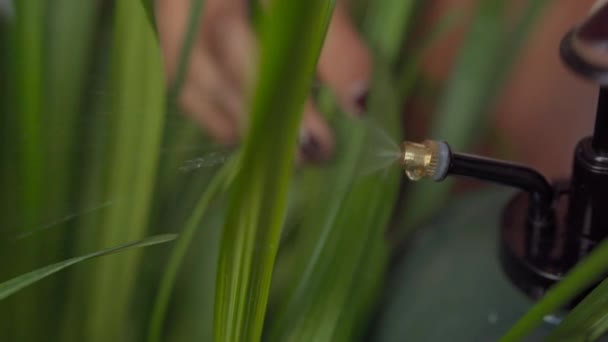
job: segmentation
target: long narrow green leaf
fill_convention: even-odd
[[[362,169],[375,168],[377,163],[387,162],[370,156],[394,151],[385,151],[387,141],[400,139],[399,121],[401,105],[408,94],[399,91],[392,72],[398,61],[398,52],[406,35],[406,28],[414,7],[414,1],[396,1],[374,1],[373,11],[366,19],[366,32],[376,57],[375,74],[372,84],[369,114],[373,120],[355,123],[342,120],[337,121],[336,133],[338,140],[336,161],[328,170],[312,170],[314,177],[304,184],[311,196],[312,208],[306,208],[307,217],[297,233],[296,255],[298,263],[292,264],[291,283],[285,302],[273,318],[268,338],[272,341],[350,341],[360,339],[372,314],[372,310],[386,267],[388,251],[384,236],[384,229],[390,217],[397,193],[400,176],[396,169],[383,169],[376,172],[361,172]],[[323,189],[315,194],[311,189]],[[383,14],[390,13],[388,20]]]
[[[169,105],[173,106],[181,92],[189,62],[194,43],[198,36],[201,21],[205,0],[192,0],[190,3],[190,15],[185,37],[184,36],[180,53],[180,57],[178,63],[176,77],[169,96]]]
[[[45,13],[48,2],[41,0],[15,2],[15,19],[11,22],[12,44],[10,49],[12,60],[10,72],[12,77],[10,87],[13,88],[14,106],[12,114],[8,122],[12,124],[14,132],[8,132],[14,137],[8,144],[14,147],[14,158],[6,165],[14,165],[15,177],[17,184],[12,200],[18,202],[16,218],[12,223],[21,229],[26,230],[37,225],[42,218],[44,182],[43,169],[45,160],[43,150],[44,142],[43,137],[44,125],[43,120],[44,46]],[[37,332],[31,328],[29,322],[36,319],[38,303],[45,294],[36,288],[18,302],[9,303],[15,308],[12,314],[14,318],[13,326],[8,328],[16,332],[12,337],[16,340],[29,340],[36,339]],[[40,247],[36,241],[21,247],[20,254],[15,260],[16,269],[24,270],[37,266]]]
[[[364,26],[366,35],[376,56],[383,61],[397,62],[399,55],[398,55],[403,45],[403,37],[407,36],[408,29],[411,24],[410,18],[416,7],[417,1],[413,0],[384,0],[380,1],[370,1],[369,11],[366,15]]]
[[[608,241],[604,241],[585,259],[579,263],[579,265],[569,272],[563,280],[554,285],[544,297],[513,326],[501,340],[502,342],[519,341],[535,328],[543,319],[546,315],[553,314],[598,280],[603,275],[608,271]],[[563,329],[568,331],[568,326]]]
[[[106,113],[108,121],[107,157],[102,180],[105,186],[104,197],[115,200],[116,204],[107,209],[103,215],[96,243],[101,247],[141,238],[147,234],[152,206],[165,119],[165,83],[160,48],[153,29],[148,20],[140,0],[122,0],[115,3],[115,9],[111,66],[110,97],[110,112]],[[130,309],[139,267],[140,253],[133,253],[116,258],[99,260],[95,265],[87,315],[84,335],[88,341],[106,341],[135,338],[124,334],[135,332],[128,330]]]
[[[182,90],[195,41],[201,37],[199,36],[205,0],[193,0],[189,2],[190,7],[189,10],[190,14],[185,32],[186,32],[181,43],[181,48],[177,65],[175,78],[169,89],[167,96],[166,109],[168,115],[179,113],[178,100]],[[164,142],[170,149],[183,149],[183,146],[200,143],[201,139],[200,127],[192,125],[192,122],[184,117],[179,124],[172,123],[171,127],[166,130]],[[165,194],[169,191],[177,186],[176,181],[177,176],[174,171],[176,167],[180,167],[175,162],[182,162],[187,151],[181,150],[177,150],[170,153],[168,157],[163,159],[159,175],[161,182],[159,186],[159,190],[161,194]]]
[[[434,46],[438,40],[442,38],[455,27],[463,21],[463,14],[459,11],[455,10],[447,13],[441,18],[436,26],[420,41],[418,45],[413,48],[409,58],[406,59],[400,68],[397,82],[399,94],[410,94],[414,89],[420,77],[420,71],[424,55],[428,49]]]
[[[0,300],[2,300],[26,287],[35,283],[60,271],[71,266],[90,259],[138,248],[164,243],[174,240],[177,235],[161,235],[151,237],[138,241],[125,244],[115,247],[102,250],[56,263],[22,275],[2,283],[0,283]]]
[[[74,193],[74,200],[82,210],[96,206],[100,203],[108,203],[110,209],[113,205],[113,199],[105,196],[106,185],[103,181],[108,169],[111,169],[108,151],[111,146],[108,142],[110,117],[105,114],[109,112],[110,105],[104,90],[91,97],[85,92],[84,104],[79,112],[79,137],[75,143],[79,145],[75,150],[91,152],[75,157],[74,178],[70,179]],[[82,267],[69,273],[69,283],[65,288],[67,298],[63,298],[62,332],[58,339],[65,342],[78,342],[86,339],[86,322],[91,303],[91,290],[95,281],[95,267]],[[99,25],[96,29],[96,38],[97,44],[93,46],[90,54],[92,58],[85,89],[110,89],[110,57],[112,53],[111,35],[113,22],[111,17],[101,17],[98,21]],[[71,241],[70,255],[81,255],[89,251],[103,248],[110,245],[100,245],[98,232],[104,224],[103,219],[108,213],[106,209],[87,215],[75,217],[73,223],[73,234],[69,234]],[[128,240],[114,242],[117,244]]]
[[[88,77],[95,31],[99,16],[97,14],[99,2],[95,0],[88,1],[72,0],[58,0],[46,9],[45,44],[43,104],[44,112],[41,116],[43,141],[48,142],[40,146],[44,159],[44,166],[40,166],[45,178],[45,185],[42,192],[42,202],[41,217],[45,219],[64,216],[72,211],[87,211],[86,206],[80,207],[81,201],[75,199],[78,189],[79,169],[74,167],[81,147],[78,140],[82,135],[81,119],[80,115],[86,98],[86,82]],[[29,320],[38,322],[39,329],[32,330],[29,326],[25,328],[36,333],[32,340],[55,339],[48,331],[52,327],[58,326],[65,315],[57,315],[56,311],[64,307],[65,297],[68,292],[62,275],[33,288],[45,301],[45,305],[41,307],[36,302]],[[45,232],[43,241],[44,247],[37,252],[38,264],[66,258],[70,255],[81,253],[71,253],[66,250],[72,236],[66,235],[67,227],[74,227],[74,221],[69,221]],[[32,297],[29,292],[23,296]],[[17,252],[25,252],[17,248]],[[31,241],[40,240],[35,238]]]
[[[273,322],[269,337],[270,341],[348,341],[360,337],[364,327],[362,323],[370,317],[373,300],[376,296],[386,265],[387,248],[384,238],[384,229],[390,217],[397,192],[400,175],[396,169],[382,170],[366,175],[362,174],[361,169],[370,167],[367,155],[381,153],[380,147],[375,144],[378,134],[387,134],[386,139],[396,139],[399,134],[398,123],[400,97],[395,96],[387,67],[378,66],[370,105],[371,111],[374,115],[374,123],[351,123],[340,121],[337,131],[341,141],[336,164],[329,170],[320,171],[307,187],[324,189],[312,199],[316,204],[306,211],[310,218],[305,221],[298,234],[300,243],[307,242],[297,250],[300,264],[295,264],[290,294]],[[383,133],[376,133],[379,128]]]
[[[91,61],[90,57],[97,20],[98,1],[56,0],[49,9],[49,22],[47,36],[48,47],[46,63],[46,83],[44,98],[45,111],[44,120],[44,139],[53,143],[46,145],[45,175],[47,179],[45,209],[51,217],[61,216],[69,209],[71,190],[75,185],[74,178],[77,171],[72,168],[78,145],[76,140],[79,136],[79,116],[85,97],[85,86]]]
[[[594,341],[603,335],[608,331],[608,281],[605,280],[596,288],[580,303],[576,307],[558,326],[549,337],[549,341]]]
[[[196,231],[201,226],[201,222],[211,202],[225,186],[228,182],[228,174],[233,168],[233,163],[227,163],[216,175],[201,197],[185,226],[183,231],[173,251],[162,280],[155,303],[149,327],[148,336],[148,342],[157,342],[162,340],[162,329],[167,309],[178,272]]]
[[[352,240],[357,241],[359,235],[354,227],[349,227],[348,232],[344,232],[339,224],[343,217],[345,203],[348,199],[357,176],[357,166],[367,131],[362,123],[340,122],[341,126],[337,130],[337,135],[342,141],[339,145],[339,154],[335,165],[329,169],[310,174],[304,185],[311,188],[323,189],[322,193],[313,194],[313,205],[306,209],[307,214],[299,237],[296,254],[302,265],[289,266],[301,271],[291,275],[292,290],[285,300],[285,305],[277,315],[269,335],[270,341],[298,340],[312,340],[319,341],[319,335],[314,338],[310,335],[317,327],[319,331],[327,330],[322,327],[332,327],[336,324],[321,319],[316,311],[314,315],[310,312],[315,310],[317,301],[327,303],[327,299],[323,295],[323,288],[332,272],[335,276],[333,265],[336,254],[343,257],[341,269],[346,266],[343,262],[349,262],[350,255],[345,255],[345,248],[338,243],[345,240],[344,233],[349,234],[348,244],[352,246]],[[312,319],[319,323],[315,328],[306,325],[306,321]],[[325,200],[319,202],[320,197]]]
[[[292,171],[298,127],[304,102],[307,95],[316,63],[331,14],[333,2],[328,0],[292,1],[278,0],[272,2],[261,23],[261,54],[257,85],[252,105],[251,121],[233,186],[226,224],[223,233],[219,259],[216,292],[214,332],[216,341],[258,341],[261,336],[273,267],[286,207],[286,196]]]
[[[156,21],[155,21],[154,0],[141,0],[142,6],[144,7],[147,18],[148,18],[149,24],[155,27]]]
[[[45,2],[40,0],[16,2],[16,16],[14,32],[14,74],[17,100],[16,108],[18,114],[15,119],[19,121],[20,137],[18,146],[22,149],[19,154],[21,167],[22,187],[19,192],[22,199],[21,215],[24,219],[23,225],[26,227],[34,225],[39,214],[42,184],[42,167],[43,163],[42,148],[42,119],[43,63],[43,39]]]

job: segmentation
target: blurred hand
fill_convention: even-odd
[[[235,144],[245,129],[248,92],[252,88],[256,62],[256,40],[249,21],[247,0],[207,0],[204,6],[202,22],[191,55],[180,99],[181,108],[202,126],[213,137],[221,144]],[[365,110],[371,69],[371,63],[368,51],[355,30],[343,6],[337,5],[330,25],[328,35],[318,65],[318,77],[332,89],[344,110],[356,116],[362,115]],[[165,66],[170,83],[174,79],[181,50],[189,19],[191,0],[156,0],[156,15]],[[309,99],[306,103],[299,141],[299,158],[309,161],[323,161],[331,156],[334,143],[330,129],[319,113],[313,101]]]

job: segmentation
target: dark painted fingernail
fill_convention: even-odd
[[[300,150],[303,158],[309,162],[320,162],[324,160],[321,146],[319,142],[315,137],[315,136],[304,130],[300,133],[299,142]]]
[[[583,22],[578,31],[577,34],[578,37],[583,40],[592,43],[599,43],[608,42],[608,3],[603,5],[592,14],[587,20]]]
[[[356,114],[361,117],[362,116],[366,114],[368,103],[369,92],[366,88],[361,94],[359,94],[355,100],[355,105],[356,103],[357,110]]]

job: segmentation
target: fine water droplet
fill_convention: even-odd
[[[221,165],[228,161],[230,157],[228,154],[220,152],[212,152],[200,157],[184,161],[184,163],[179,168],[179,170],[185,173],[190,172],[202,168],[208,168],[216,166]]]
[[[369,134],[368,144],[364,153],[364,157],[362,165],[359,171],[359,176],[366,176],[379,171],[387,169],[396,165],[400,157],[400,150],[399,146],[395,140],[391,138],[387,132],[372,124],[371,123]]]

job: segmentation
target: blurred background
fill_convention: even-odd
[[[552,179],[568,176],[575,142],[591,133],[597,94],[596,86],[575,76],[562,65],[557,48],[563,35],[587,16],[594,1],[496,0],[450,0],[438,1],[356,0],[342,3],[371,56],[369,102],[364,119],[354,119],[332,87],[313,77],[303,62],[275,57],[262,39],[256,78],[241,95],[246,118],[238,122],[241,135],[228,143],[209,133],[210,125],[185,109],[180,84],[196,71],[188,67],[188,56],[196,50],[210,1],[164,1],[162,6],[151,1],[0,0],[0,161],[0,257],[5,261],[0,273],[3,282],[40,267],[159,234],[179,234],[177,241],[79,263],[0,301],[0,341],[211,341],[226,318],[218,308],[227,294],[217,290],[218,278],[242,275],[243,285],[258,274],[272,274],[269,294],[246,297],[267,309],[260,322],[243,319],[232,323],[256,326],[265,340],[289,341],[416,340],[497,340],[532,303],[510,286],[499,270],[495,249],[498,215],[511,192],[470,181],[440,184],[404,184],[399,168],[377,157],[378,151],[394,153],[401,140],[446,139],[458,151],[474,152],[528,164]],[[244,122],[259,122],[281,113],[281,108],[302,108],[303,98],[278,109],[263,101],[265,93],[290,99],[288,88],[309,91],[334,141],[331,156],[318,163],[307,162],[291,137],[280,123],[248,127]],[[234,185],[231,179],[245,173],[239,163],[242,154],[260,162],[250,164],[252,181],[271,173],[281,160],[296,160],[293,175],[254,192]],[[188,9],[172,66],[167,61],[167,41],[159,17],[177,3]],[[247,12],[252,36],[262,34],[270,42],[291,30],[261,30],[268,21],[265,5],[252,1]],[[247,259],[250,266],[235,271],[221,262],[241,253],[250,241],[258,249],[278,249],[276,259]],[[284,223],[278,231],[258,224],[253,237],[235,228],[235,207],[243,217],[275,217]],[[299,5],[303,24],[314,19],[323,28],[322,6]],[[272,145],[294,147],[271,157],[262,148]],[[269,55],[276,64],[293,68],[274,75]],[[302,52],[301,60],[316,60],[314,47]],[[286,204],[273,206],[271,194],[274,190]],[[222,97],[226,94],[208,94],[203,86],[199,96]],[[286,114],[299,120],[300,109]]]
[[[570,171],[571,154],[580,137],[589,134],[592,130],[597,91],[595,85],[577,76],[566,68],[561,61],[558,52],[559,43],[565,33],[578,23],[587,15],[594,1],[582,1],[575,3],[564,1],[557,1],[547,4],[537,22],[526,38],[526,42],[515,61],[513,67],[495,101],[488,109],[488,113],[495,130],[485,130],[478,132],[479,137],[486,140],[486,144],[497,143],[496,138],[507,148],[493,153],[510,153],[509,157],[538,169],[549,178],[568,176]],[[467,29],[465,24],[445,36],[434,48],[430,49],[424,59],[425,74],[436,82],[444,82],[454,66],[453,62]],[[435,23],[447,11],[456,9],[464,11],[471,17],[476,5],[474,1],[446,1],[433,4],[426,18],[427,22]],[[510,4],[514,13],[527,1],[516,1]],[[421,103],[422,111],[428,111],[429,104]]]

